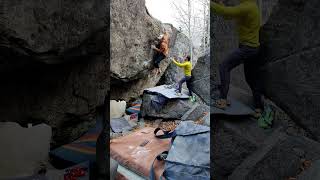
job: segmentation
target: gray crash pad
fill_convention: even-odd
[[[129,123],[126,119],[122,117],[123,118],[114,118],[110,120],[110,125],[112,130],[116,133],[120,133],[126,131],[130,131],[132,128]]]
[[[250,115],[254,113],[254,111],[249,107],[243,103],[235,99],[231,98],[228,100],[230,101],[230,105],[225,108],[224,110],[216,107],[213,105],[211,106],[210,111],[211,114],[216,114],[233,115]]]
[[[175,90],[175,88],[167,88],[166,85],[160,85],[162,86],[152,87],[154,88],[150,88],[143,90],[149,93],[157,93],[162,95],[166,97],[166,98],[173,99],[188,99],[189,97],[186,90],[182,89],[182,94],[181,96],[177,96]]]

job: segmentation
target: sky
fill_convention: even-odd
[[[146,0],[146,6],[150,14],[157,19],[163,22],[164,23],[168,23],[173,24],[176,28],[178,25],[178,24],[175,20],[174,16],[175,12],[173,9],[171,4],[172,0]]]
[[[179,30],[180,24],[176,19],[179,15],[178,11],[172,3],[173,2],[178,5],[183,4],[187,4],[187,0],[146,0],[146,6],[150,14],[155,18],[159,20],[164,23],[169,23],[171,24]],[[203,5],[197,0],[192,0],[192,5],[197,13],[196,16],[202,16],[203,18],[203,11],[201,12],[198,10],[203,10]],[[201,41],[201,37],[199,37],[199,33],[196,32],[192,35],[194,36],[193,40],[195,46],[199,46]],[[199,26],[203,26],[203,21],[199,21]],[[180,7],[185,7],[185,11],[187,11],[187,6],[182,6]],[[184,32],[187,36],[187,32],[184,31]]]

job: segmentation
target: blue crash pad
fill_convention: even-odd
[[[129,123],[126,119],[122,117],[123,118],[114,118],[110,120],[110,125],[112,130],[116,133],[120,133],[126,131],[130,131],[132,128]]]

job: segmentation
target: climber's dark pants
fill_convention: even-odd
[[[162,60],[166,58],[166,57],[163,53],[157,52],[155,56],[154,57],[154,64],[155,68],[159,68],[159,65]]]
[[[191,85],[191,76],[184,76],[178,83],[178,89],[176,89],[180,92],[178,93],[181,93],[182,85],[185,81],[189,92],[189,96],[192,96],[192,93],[191,88],[192,90]]]
[[[245,78],[252,91],[254,100],[254,104],[255,108],[259,108],[263,109],[262,99],[261,82],[260,78],[259,77],[258,67],[259,53],[259,48],[255,48],[247,46],[241,45],[240,44],[238,49],[237,49],[229,55],[219,67],[221,83],[220,90],[220,98],[225,99],[226,99],[228,94],[230,81],[230,74],[231,70],[243,63],[244,64],[244,68]]]

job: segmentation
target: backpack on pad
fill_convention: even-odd
[[[171,138],[171,146],[169,151],[166,151],[158,155],[154,161],[161,160],[165,160],[165,165],[163,175],[159,178],[161,179],[165,178],[167,180],[210,180],[210,127],[195,124],[193,121],[182,121],[172,133],[166,132],[162,135],[157,135],[157,133],[161,128],[157,128],[154,132],[155,136],[161,139],[167,138]],[[154,180],[156,179],[153,167],[154,162],[153,163],[150,172],[150,180]]]

